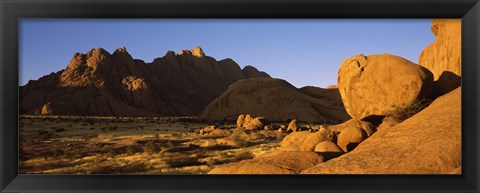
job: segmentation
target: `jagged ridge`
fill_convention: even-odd
[[[119,48],[112,54],[101,48],[95,48],[84,54],[75,53],[66,69],[47,75],[37,80],[30,81],[27,85],[20,87],[20,114],[83,115],[108,116],[165,116],[198,115],[207,104],[227,89],[230,84],[241,79],[269,77],[269,75],[250,66],[241,69],[239,65],[231,59],[226,59],[218,61],[214,58],[206,55],[200,46],[190,50],[183,50],[176,54],[172,51],[168,51],[163,57],[157,58],[151,63],[132,58],[125,48]]]

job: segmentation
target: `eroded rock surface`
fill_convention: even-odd
[[[433,79],[432,73],[425,68],[400,57],[388,54],[370,55],[369,56],[359,55],[354,56],[347,59],[342,63],[338,73],[338,87],[346,110],[352,118],[360,119],[372,116],[379,116],[389,114],[397,108],[401,108],[412,104],[427,97],[432,89]]]
[[[433,19],[431,28],[432,32],[436,37],[435,41],[423,50],[419,58],[419,65],[424,66],[432,72],[435,80],[433,97],[439,96],[456,88],[461,84],[461,19]]]
[[[311,167],[315,165],[323,162],[323,157],[318,155],[314,152],[296,151],[276,151],[258,158],[246,160],[217,167],[210,171],[209,174],[295,174],[307,168]]]
[[[461,140],[461,88],[457,89],[436,99],[432,104],[420,112],[399,124],[389,128],[379,130],[373,135],[364,141],[351,152],[337,158],[311,168],[305,170],[301,173],[310,174],[449,174],[453,172],[457,174],[462,170],[456,169],[460,167],[462,162]]]

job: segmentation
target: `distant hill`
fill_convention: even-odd
[[[282,79],[268,78],[252,78],[254,79],[241,80],[234,83],[221,95],[206,107],[200,116],[200,118],[208,120],[236,120],[239,114],[247,114],[264,117],[272,121],[285,121],[293,119],[306,122],[327,123],[341,123],[351,118],[347,113],[343,105],[338,89],[324,89],[310,86],[299,89]]]
[[[263,78],[270,77],[267,73],[259,71],[252,66],[248,66],[243,69],[232,59],[226,59],[218,61],[214,58],[206,55],[200,46],[190,50],[182,50],[177,54],[170,50],[163,57],[154,59],[153,63],[146,63],[141,60],[132,58],[125,48],[119,48],[112,55],[101,48],[93,49],[85,54],[76,53],[71,60],[66,69],[45,76],[37,80],[29,81],[27,85],[20,87],[20,114],[68,115],[117,116],[170,116],[199,115],[207,104],[223,93],[231,84],[238,80],[253,78]]]

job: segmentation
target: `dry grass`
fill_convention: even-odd
[[[217,143],[216,137],[202,136],[194,133],[193,131],[208,125],[189,118],[133,118],[48,116],[50,117],[22,116],[20,120],[20,164],[20,173],[75,174],[197,174],[206,173],[217,165],[247,159],[273,151],[279,147],[279,140],[275,136],[274,130],[271,135],[263,134],[248,134],[254,142],[243,148],[234,148]],[[177,121],[182,120],[186,122]]]
[[[428,106],[432,101],[433,100],[429,100],[425,99],[423,100],[417,101],[410,105],[408,105],[404,107],[397,107],[390,113],[389,117],[393,118],[396,121],[400,123],[412,116],[416,114]]]

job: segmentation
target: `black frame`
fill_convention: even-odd
[[[479,85],[480,5],[479,0],[304,0],[297,1],[291,0],[176,0],[145,0],[141,1],[129,0],[82,0],[37,0],[0,0],[1,39],[0,56],[0,186],[1,192],[154,192],[313,192],[413,192],[479,192],[479,110]],[[18,175],[18,130],[18,18],[462,18],[462,136],[463,154],[462,175],[286,175],[282,176],[278,175]]]

